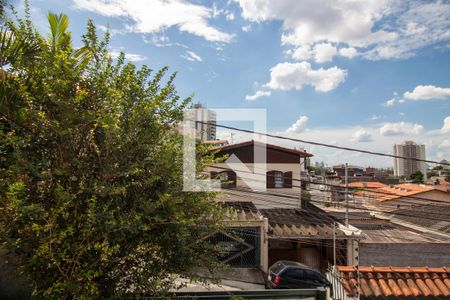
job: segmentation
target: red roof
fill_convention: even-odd
[[[387,185],[380,182],[372,182],[368,181],[370,182],[356,182],[348,183],[348,187],[351,188],[374,188],[374,189],[386,187]],[[345,184],[340,184],[343,186],[345,186]]]
[[[385,297],[408,297],[409,300],[412,297],[429,297],[441,299],[445,297],[450,297],[450,269],[443,267],[438,268],[418,267],[359,267],[359,271],[360,293],[361,297],[365,297],[385,299]],[[356,267],[348,266],[338,266],[337,269],[342,280],[342,284],[348,296],[352,297],[356,297],[358,292],[358,276]]]

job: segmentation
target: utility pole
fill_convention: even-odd
[[[336,266],[336,222],[333,222],[333,263],[334,261],[333,269],[333,271]]]
[[[348,163],[345,163],[345,200],[346,209],[345,214],[345,223],[346,227],[349,227],[349,219],[348,221],[349,216],[349,212],[348,193]]]

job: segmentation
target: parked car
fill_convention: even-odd
[[[325,186],[324,185],[320,185],[319,188],[320,191],[325,191]]]
[[[292,261],[278,261],[269,268],[268,273],[267,288],[272,289],[286,289],[293,288],[298,289],[307,288],[328,287],[332,286],[325,276],[310,267],[300,263]]]

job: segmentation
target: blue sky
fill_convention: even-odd
[[[40,31],[47,32],[46,13],[50,11],[69,15],[72,34],[78,45],[88,18],[92,18],[102,34],[108,26],[112,34],[111,49],[112,54],[122,51],[138,65],[145,64],[154,69],[167,65],[178,74],[176,85],[181,96],[195,95],[195,100],[203,103],[212,108],[266,108],[268,131],[301,138],[391,153],[393,144],[409,139],[426,144],[428,159],[450,159],[450,3],[446,1],[399,1],[377,0],[362,1],[288,0],[183,1],[141,0],[79,0],[43,1],[30,1],[32,17]],[[362,165],[391,166],[391,160],[300,145],[315,154],[315,160],[332,164],[347,161]],[[14,2],[20,11],[21,2]],[[222,132],[222,137],[228,137],[228,132]]]

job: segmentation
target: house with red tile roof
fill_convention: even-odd
[[[450,205],[450,192],[431,186],[420,184],[404,183],[396,185],[386,186],[376,189],[366,189],[355,194],[358,196],[363,197],[365,203],[379,208],[385,211],[392,211],[398,209],[409,208],[420,205],[424,205],[434,203],[446,204]]]
[[[336,269],[336,274],[339,280],[332,280],[335,294],[335,299],[450,299],[450,269],[446,267],[431,268],[425,267],[378,267],[362,266],[358,267],[350,266],[338,266]],[[341,290],[345,295],[338,297]]]

